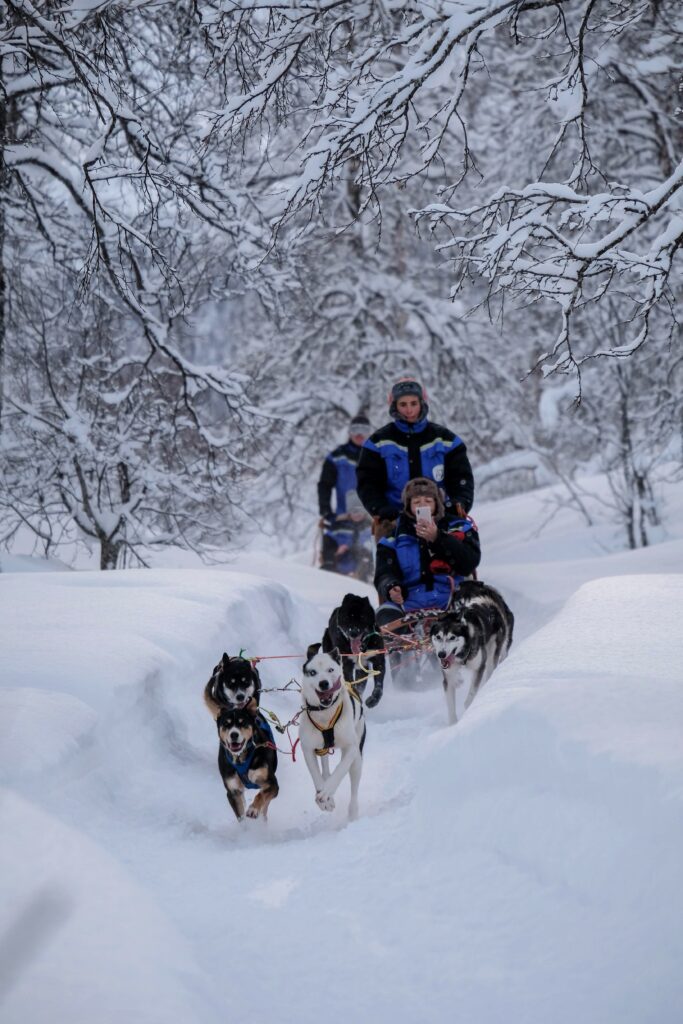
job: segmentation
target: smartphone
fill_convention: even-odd
[[[428,507],[424,506],[418,506],[415,511],[416,511],[416,520],[431,523],[432,519],[432,512]]]

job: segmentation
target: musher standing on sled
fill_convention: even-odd
[[[473,474],[463,441],[449,429],[429,420],[426,392],[420,383],[412,378],[405,378],[393,385],[389,398],[389,411],[393,421],[374,433],[365,441],[358,466],[358,494],[366,509],[375,520],[396,520],[402,509],[402,491],[410,479],[424,477],[434,480],[442,493],[446,513],[466,514],[472,506],[474,494]]]
[[[358,415],[349,423],[349,439],[326,456],[318,483],[319,510],[323,532],[321,560],[321,568],[331,571],[340,571],[339,556],[344,554],[349,548],[348,533],[352,526],[351,520],[346,520],[356,511],[349,508],[349,502],[353,505],[356,497],[357,483],[356,471],[363,444],[370,433],[370,423],[366,416]],[[335,496],[335,509],[331,508],[333,492]]]

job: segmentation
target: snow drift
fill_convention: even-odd
[[[613,576],[588,582],[540,630],[533,605],[520,600],[520,634],[525,634],[458,726],[447,730],[443,698],[437,687],[419,694],[388,693],[369,719],[359,822],[345,823],[345,787],[334,815],[318,812],[304,764],[280,756],[281,796],[272,804],[269,824],[238,825],[229,813],[215,763],[216,731],[200,700],[203,684],[221,652],[304,654],[348,582],[298,566],[263,561],[259,576],[235,570],[4,575],[0,626],[4,663],[0,696],[3,844],[1,880],[6,942],[23,935],[10,970],[0,977],[4,1019],[14,1021],[250,1021],[265,1012],[305,1022],[375,1019],[402,1022],[444,1017],[465,1021],[674,1023],[683,1011],[680,863],[683,834],[682,575]],[[261,662],[265,687],[280,686],[300,670],[301,660]],[[266,693],[262,702],[286,718],[298,707],[292,693]]]

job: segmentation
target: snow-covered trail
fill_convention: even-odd
[[[318,811],[303,760],[280,757],[280,796],[271,806],[269,824],[233,821],[216,767],[217,739],[201,699],[202,686],[221,652],[257,654],[304,652],[348,587],[347,581],[299,566],[246,556],[230,569],[2,576],[0,629],[4,660],[0,755],[3,828],[0,875],[9,928],[41,906],[46,927],[29,928],[6,995],[0,971],[1,1011],[8,1024],[64,1019],[79,1022],[252,1020],[266,1013],[300,1021],[367,1019],[407,1022],[437,1016],[494,1024],[511,1021],[675,1022],[683,1009],[680,855],[683,844],[683,652],[679,626],[683,597],[681,544],[673,540],[665,573],[656,548],[650,566],[641,553],[607,558],[605,577],[575,588],[600,573],[596,558],[579,568],[566,541],[542,574],[525,553],[528,571],[505,556],[489,565],[486,578],[500,585],[517,614],[520,642],[456,729],[447,729],[441,690],[402,694],[390,690],[369,716],[359,822],[346,824],[344,783],[333,816]],[[260,663],[265,687],[281,685],[301,667],[297,661]],[[284,720],[297,709],[292,693],[273,693],[262,700]]]
[[[223,898],[229,900],[229,932],[245,930],[245,949],[261,934],[253,919],[286,899],[291,882],[280,878],[283,857],[313,863],[317,855],[310,847],[347,829],[344,786],[334,815],[323,815],[314,804],[312,786],[302,758],[280,757],[281,795],[271,808],[269,826],[251,822],[238,826],[229,810],[215,764],[217,748],[215,729],[200,700],[203,684],[223,648],[235,653],[242,646],[269,654],[301,650],[321,635],[330,610],[350,586],[346,580],[297,567],[298,592],[276,581],[211,570],[100,575],[60,574],[4,577],[12,586],[12,600],[3,627],[13,646],[12,677],[15,684],[3,694],[12,722],[3,739],[3,778],[22,797],[106,850],[155,901],[191,946],[194,960],[207,972],[207,993],[219,988],[225,971]],[[436,686],[426,693],[397,694],[390,691],[373,714],[362,791],[364,817],[385,817],[413,797],[412,762],[421,755],[423,739],[444,717]],[[264,686],[280,686],[300,671],[300,659],[262,662]],[[299,707],[296,693],[265,694],[262,702],[286,721]],[[29,632],[23,627],[40,606],[42,620]],[[41,742],[35,747],[36,723]],[[237,887],[242,910],[235,905]]]

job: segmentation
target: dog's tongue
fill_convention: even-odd
[[[316,689],[316,692],[322,706],[328,707],[334,700],[336,693],[341,689],[341,676],[330,689],[325,691],[320,691]]]
[[[350,639],[351,649],[351,653],[358,655],[361,651],[362,641],[362,637],[354,637]]]

